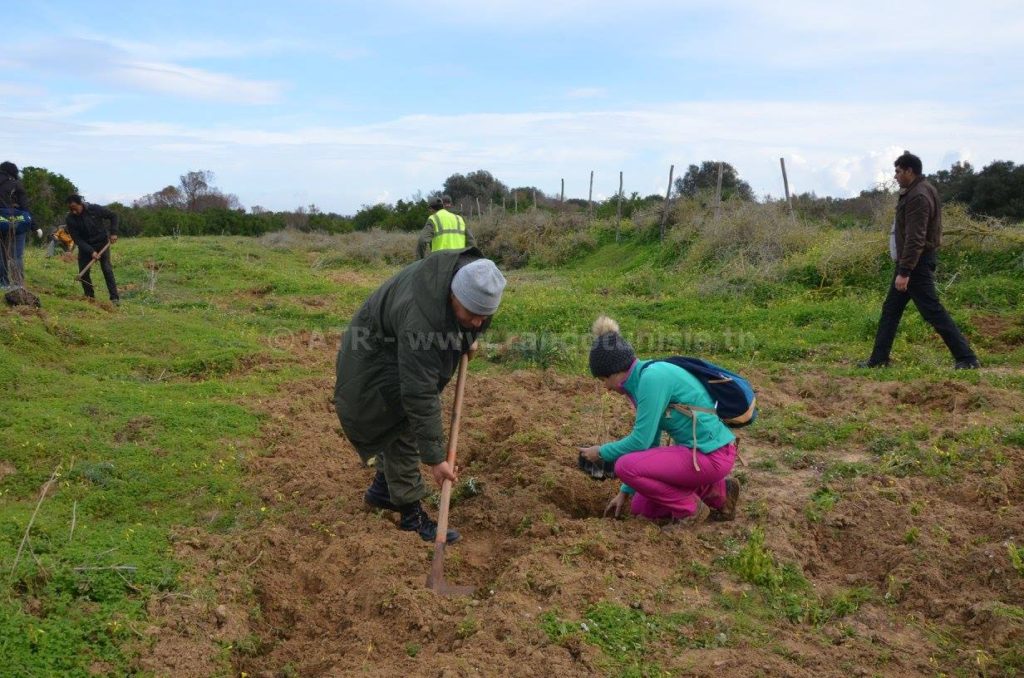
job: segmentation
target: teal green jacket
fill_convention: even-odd
[[[636,360],[623,384],[623,390],[636,407],[636,417],[632,433],[619,440],[600,446],[600,456],[607,461],[613,461],[626,454],[658,446],[662,431],[668,432],[674,443],[708,454],[734,441],[735,436],[716,415],[709,413],[697,413],[697,440],[695,446],[693,439],[693,423],[690,417],[674,409],[669,410],[670,404],[681,404],[713,409],[716,405],[701,383],[684,369],[670,363],[645,360]],[[646,370],[641,368],[653,362]]]

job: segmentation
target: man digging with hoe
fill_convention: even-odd
[[[400,513],[399,529],[415,532],[425,541],[457,542],[459,533],[449,529],[439,540],[438,525],[424,510],[420,501],[428,494],[420,470],[420,463],[427,465],[436,484],[456,481],[454,466],[446,460],[440,395],[465,354],[471,354],[478,336],[486,330],[500,302],[506,280],[495,265],[474,248],[439,252],[408,266],[378,288],[357,311],[342,338],[337,359],[334,403],[343,430],[365,464],[376,455],[376,475],[363,497],[369,506]]]

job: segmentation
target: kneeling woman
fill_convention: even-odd
[[[667,362],[637,359],[632,347],[619,333],[618,323],[603,315],[593,325],[595,338],[589,356],[590,370],[608,389],[626,395],[635,407],[636,417],[632,432],[621,440],[581,449],[583,456],[591,462],[614,462],[615,472],[624,484],[609,504],[605,514],[620,515],[628,501],[632,513],[656,521],[698,520],[702,518],[701,501],[710,509],[709,520],[728,521],[734,518],[740,487],[735,479],[727,478],[736,460],[736,438],[717,416],[711,413],[691,412],[695,420],[672,406],[677,405],[714,409],[715,404],[702,384],[686,370]],[[662,431],[669,433],[674,445],[658,447]]]

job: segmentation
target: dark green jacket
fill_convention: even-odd
[[[458,268],[483,256],[476,248],[443,251],[407,266],[376,290],[356,313],[342,338],[337,360],[334,400],[339,419],[348,438],[361,454],[374,454],[392,440],[403,424],[408,423],[415,438],[422,462],[436,465],[445,459],[444,433],[439,395],[456,370],[461,356],[488,325],[488,320],[479,332],[460,328],[449,302],[451,280]]]

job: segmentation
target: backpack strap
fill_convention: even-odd
[[[714,409],[701,407],[679,403],[670,403],[669,407],[665,412],[667,417],[673,409],[691,418],[692,425],[692,459],[694,468],[697,472],[701,470],[697,460],[697,413],[717,414]]]

